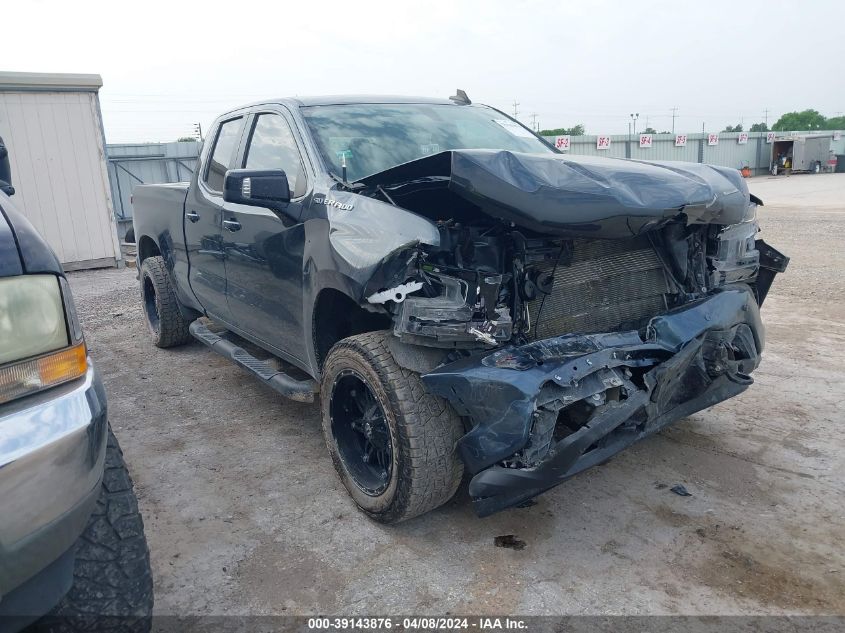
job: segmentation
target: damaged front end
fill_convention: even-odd
[[[473,429],[460,440],[458,448],[468,470],[474,475],[469,490],[479,515],[484,516],[529,499],[585,469],[602,462],[629,445],[672,422],[742,392],[753,382],[749,374],[758,365],[764,337],[757,303],[749,286],[738,285],[721,289],[713,295],[651,320],[644,337],[636,331],[560,336],[500,350],[480,358],[468,358],[442,366],[422,377],[429,391],[447,399],[458,412],[474,421]]]
[[[540,159],[506,153],[452,152],[451,164],[442,155],[371,177],[364,193],[431,219],[440,239],[399,248],[383,264],[364,291],[370,307],[389,313],[397,339],[416,348],[441,349],[436,361],[420,372],[427,389],[448,401],[467,422],[468,431],[457,445],[471,478],[470,493],[482,517],[531,498],[670,423],[742,392],[753,382],[750,373],[759,365],[764,336],[759,309],[776,274],[785,270],[789,259],[756,237],[759,200],[749,195],[742,179],[727,170],[696,165]]]

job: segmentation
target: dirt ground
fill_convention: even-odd
[[[142,321],[133,269],[83,272],[70,277],[93,356],[101,369],[109,396],[111,422],[124,449],[138,492],[152,554],[158,614],[678,614],[845,614],[845,300],[845,174],[753,178],[749,188],[767,203],[760,211],[763,238],[793,258],[786,274],[778,277],[763,309],[768,344],[753,387],[739,397],[692,416],[538,498],[538,504],[478,520],[473,513],[464,487],[452,502],[433,513],[392,528],[373,523],[357,511],[335,475],[321,435],[318,406],[288,402],[197,342],[169,352],[152,347]],[[512,534],[527,544],[521,551],[494,547],[494,537]],[[669,487],[682,482],[693,496],[679,497]]]

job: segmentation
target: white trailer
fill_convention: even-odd
[[[770,167],[771,175],[777,175],[783,173],[820,172],[828,162],[831,152],[832,134],[791,136],[780,138],[776,138],[772,144]]]

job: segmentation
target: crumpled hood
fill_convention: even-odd
[[[487,214],[545,233],[615,238],[628,236],[650,230],[683,213],[689,223],[735,224],[743,220],[749,203],[748,188],[737,170],[698,163],[629,160],[598,157],[552,154],[532,154],[494,150],[452,150],[409,162],[362,179],[365,186],[387,186],[419,179],[448,178],[451,192],[477,205]]]

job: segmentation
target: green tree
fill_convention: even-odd
[[[742,124],[738,124],[734,126],[727,125],[723,132],[742,132],[743,128]]]
[[[765,132],[769,131],[767,124],[762,122],[752,124],[749,130],[751,132]]]
[[[816,110],[812,109],[808,109],[800,112],[790,112],[782,115],[771,128],[776,131],[791,131],[818,130],[827,129],[827,119]]]
[[[650,127],[646,127],[643,131],[644,134],[657,134],[658,132],[653,128],[649,126]]]
[[[560,128],[541,130],[540,134],[544,136],[560,136],[564,135],[577,136],[581,136],[585,135],[585,128],[583,124],[578,124],[570,128]]]
[[[176,142],[191,142],[199,140],[195,137],[189,136],[182,136],[184,137],[179,137]]]
[[[832,130],[845,130],[845,116],[839,116],[826,119],[826,124],[825,129]]]

